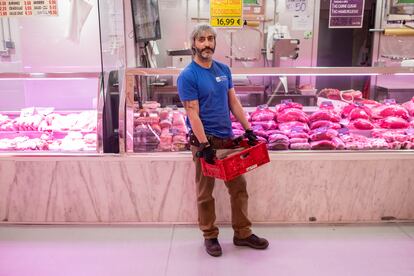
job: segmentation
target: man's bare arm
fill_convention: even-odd
[[[246,118],[244,112],[243,108],[238,99],[236,95],[235,90],[234,88],[230,88],[228,93],[229,101],[229,106],[232,113],[236,118],[242,125],[245,130],[249,129],[251,128],[250,124]]]
[[[195,135],[200,143],[206,143],[208,142],[204,129],[203,125],[199,116],[199,104],[198,100],[194,100],[190,101],[183,101],[183,104],[190,122],[192,130]]]

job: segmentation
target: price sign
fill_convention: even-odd
[[[228,28],[233,27],[241,27],[243,24],[242,12],[243,10],[243,0],[210,0],[210,25],[214,27],[224,27]]]
[[[57,0],[0,0],[0,17],[12,17],[19,16],[17,17],[26,16],[58,16]]]
[[[308,5],[307,0],[286,0],[286,7],[287,11],[292,12],[305,12],[307,8]]]

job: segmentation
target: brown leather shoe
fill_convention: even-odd
[[[233,241],[234,245],[239,246],[247,246],[256,249],[265,249],[269,246],[269,242],[265,239],[264,239],[253,234],[248,237],[244,239],[240,239],[236,237],[233,238]]]
[[[207,253],[212,256],[217,257],[221,256],[222,254],[222,249],[219,243],[217,238],[212,238],[214,239],[205,239],[205,242],[204,242],[206,249]]]

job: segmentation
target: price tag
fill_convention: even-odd
[[[225,0],[227,1],[220,0],[210,0],[210,25],[214,27],[221,27],[232,28],[230,27],[237,28],[242,27],[244,22],[242,17],[243,5],[243,0]]]
[[[294,126],[291,131],[291,132],[300,133],[304,132],[304,128],[301,126]]]
[[[292,101],[292,99],[283,99],[281,102],[281,104],[285,104],[293,102]]]
[[[35,108],[33,107],[28,107],[30,108],[25,108],[21,109],[20,113],[20,117],[28,117],[33,116],[35,112]]]
[[[394,99],[384,99],[383,103],[384,101],[384,104],[396,104],[396,100]]]
[[[406,130],[406,134],[409,135],[414,135],[414,128],[410,128]]]
[[[342,128],[338,130],[338,133],[341,135],[348,135],[349,133],[349,129],[347,128]]]

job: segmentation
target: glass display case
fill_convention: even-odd
[[[122,80],[126,66],[126,57],[124,29],[124,6],[121,0],[68,1],[56,0],[57,8],[54,13],[47,13],[41,15],[12,16],[13,14],[0,15],[0,21],[3,31],[0,35],[4,49],[0,48],[0,151],[6,154],[24,151],[25,155],[36,155],[40,153],[53,153],[60,154],[75,153],[79,154],[102,153],[115,153],[119,151],[118,136],[118,126],[119,84]],[[10,4],[30,11],[33,3],[29,1],[20,1]]]
[[[414,150],[414,67],[332,67],[266,68],[232,68],[233,79],[245,79],[245,85],[234,81],[236,93],[243,104],[243,97],[254,96],[253,100],[247,100],[244,108],[254,131],[261,141],[266,142],[269,150],[342,150],[346,151],[357,150]],[[160,96],[159,79],[177,78],[182,69],[159,69],[138,68],[127,70],[125,81],[125,90],[121,98],[121,117],[127,120],[119,125],[126,128],[119,129],[122,136],[121,149],[128,153],[147,152],[184,151],[189,148],[185,144],[185,134],[189,132],[184,121],[185,113],[179,102],[176,86],[172,85],[163,87],[166,96]],[[383,86],[398,84],[406,86],[404,90],[394,91],[384,91]],[[243,135],[243,130],[240,124],[234,120],[233,125],[234,136]],[[257,100],[256,93],[261,94]]]
[[[102,153],[102,124],[97,122],[102,122],[103,101],[102,94],[102,82],[101,73],[0,73],[0,99],[0,152],[14,153],[19,152],[32,153]]]

